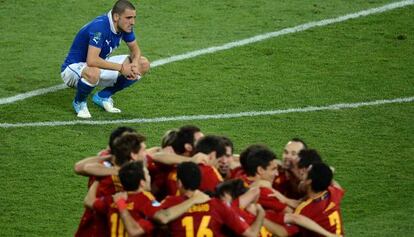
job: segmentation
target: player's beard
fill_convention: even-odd
[[[128,33],[132,32],[132,27],[131,25],[131,30],[129,32],[124,30],[120,25],[121,24],[118,24],[118,28],[120,31],[120,33]]]

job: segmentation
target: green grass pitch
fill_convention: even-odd
[[[137,84],[114,96],[117,105],[124,111],[120,114],[108,114],[89,103],[93,121],[234,113],[273,110],[411,97],[414,96],[414,5],[385,12],[269,39],[259,42],[156,67]],[[237,153],[251,143],[266,143],[280,156],[284,145],[290,138],[298,136],[320,151],[327,163],[336,168],[335,178],[347,191],[342,204],[345,232],[348,236],[412,236],[414,232],[414,155],[414,102],[407,102],[347,109],[239,118],[128,124],[147,136],[147,146],[157,146],[165,130],[188,124],[198,125],[205,133],[226,135],[233,139]],[[78,125],[10,128],[0,127],[0,236],[72,236],[78,225],[83,209],[82,202],[86,191],[86,178],[74,175],[73,166],[78,159],[93,155],[105,146],[110,132],[120,124]],[[135,30],[143,54],[152,61],[196,50],[231,42],[313,21],[322,20],[389,4],[392,0],[312,1],[286,0],[159,1],[134,1],[137,7],[137,22]],[[78,29],[96,16],[104,13],[112,6],[113,1],[0,0],[0,99],[26,92],[61,84],[60,66]],[[0,124],[13,123],[72,121],[76,118],[71,106],[74,90],[65,89],[0,106]],[[114,54],[127,52],[125,45]]]

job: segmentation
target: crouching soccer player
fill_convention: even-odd
[[[112,97],[115,93],[130,86],[140,79],[149,69],[149,63],[147,59],[142,56],[133,31],[133,27],[135,23],[136,13],[134,5],[126,0],[119,0],[108,13],[100,16],[83,26],[77,34],[75,38],[64,62],[61,67],[61,76],[65,84],[70,87],[78,89],[72,104],[76,113],[78,118],[90,118],[91,116],[87,106],[87,100],[88,96],[98,84],[105,88],[93,96],[93,102],[108,112],[113,113],[118,113],[122,111],[114,107],[114,103]],[[110,57],[112,51],[116,49],[120,44],[121,39],[125,41],[130,51],[130,55],[121,55]]]

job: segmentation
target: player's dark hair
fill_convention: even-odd
[[[115,139],[121,136],[123,133],[128,132],[132,133],[136,133],[136,130],[130,127],[121,126],[123,127],[119,127],[112,131],[112,133],[110,135],[109,142],[109,146],[112,151],[113,147],[113,144]]]
[[[197,164],[196,164],[192,162],[181,162],[177,167],[177,178],[182,184],[184,188],[184,189],[193,191],[199,188],[199,187],[201,183],[201,172]]]
[[[276,157],[275,153],[270,150],[269,148],[264,147],[260,148],[261,147],[251,151],[249,154],[247,158],[248,162],[247,162],[245,171],[248,176],[255,176],[257,172],[257,168],[261,166],[264,170],[265,169],[269,166],[271,161],[276,159]]]
[[[144,136],[136,133],[132,133],[126,132],[127,133],[123,133],[123,135],[119,137],[114,140],[114,145],[112,151],[112,153],[115,157],[115,164],[119,166],[121,166],[125,163],[131,159],[131,152],[134,153],[138,153],[141,148],[141,143],[145,141],[146,139]]]
[[[112,17],[114,14],[118,14],[121,15],[126,9],[135,10],[135,7],[130,1],[126,0],[118,0],[114,5],[112,9]]]
[[[298,157],[299,157],[298,168],[307,168],[311,165],[316,163],[320,163],[323,162],[321,157],[317,151],[318,150],[312,149],[304,149],[299,152]]]
[[[206,154],[208,154],[214,151],[216,152],[216,156],[217,158],[223,156],[226,152],[225,145],[221,137],[212,135],[209,135],[202,138],[196,143],[195,148],[195,152],[193,153],[198,153],[200,152]]]
[[[248,162],[248,158],[251,152],[255,151],[259,149],[264,149],[268,148],[264,145],[260,144],[254,144],[249,146],[240,153],[239,159],[241,166],[246,173],[246,171]]]
[[[145,180],[144,168],[143,163],[142,161],[135,161],[131,162],[128,162],[123,165],[119,171],[119,177],[122,185],[125,191],[134,191],[138,189],[141,180]]]
[[[309,148],[308,147],[306,143],[301,139],[296,137],[296,138],[291,139],[290,141],[293,142],[298,142],[302,144],[304,148],[305,149]]]
[[[311,167],[308,173],[308,175],[307,179],[308,179],[312,180],[311,187],[314,192],[319,192],[323,191],[327,189],[331,183],[333,178],[333,174],[332,171],[329,166],[323,163],[316,163],[311,166]]]
[[[161,143],[161,147],[164,148],[172,145],[177,135],[178,130],[173,129],[166,132],[162,138]]]
[[[234,150],[234,146],[233,143],[229,138],[225,136],[221,136],[221,138],[226,147],[230,147],[233,154]]]
[[[194,141],[195,143],[194,134],[201,131],[198,127],[191,125],[188,125],[181,127],[176,134],[176,136],[171,145],[172,145],[173,148],[176,154],[182,154],[186,151],[185,148],[185,144],[189,144],[193,146],[194,148]]]
[[[225,193],[228,193],[234,199],[238,198],[238,197],[246,192],[247,192],[248,188],[246,188],[242,180],[240,179],[231,179],[233,180],[228,180],[221,183],[217,185],[215,192],[215,196],[219,198],[223,196],[224,196]]]

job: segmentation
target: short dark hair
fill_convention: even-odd
[[[182,154],[186,151],[185,148],[185,144],[187,143],[193,146],[194,148],[194,141],[195,143],[194,134],[201,131],[198,127],[191,125],[187,125],[182,127],[181,127],[176,134],[176,136],[174,140],[171,144],[174,150],[177,154]]]
[[[145,141],[146,139],[144,136],[136,133],[132,133],[126,132],[121,136],[115,139],[113,148],[112,153],[115,157],[115,164],[119,166],[122,166],[123,164],[131,159],[131,152],[136,153],[138,153],[141,148],[141,143]]]
[[[224,196],[225,193],[228,193],[234,199],[238,198],[240,195],[244,194],[248,190],[241,179],[231,179],[233,180],[228,180],[221,183],[216,186],[215,195],[219,198],[223,196]]]
[[[263,149],[268,148],[264,145],[260,144],[254,144],[249,146],[240,153],[239,160],[242,167],[245,172],[246,172],[247,166],[249,162],[248,163],[248,158],[251,152],[252,152],[259,149]]]
[[[248,156],[247,160],[248,160],[245,171],[248,176],[255,176],[257,172],[257,168],[261,166],[264,170],[265,169],[269,166],[271,161],[276,159],[276,154],[268,148],[266,147],[261,147],[263,148],[258,147],[257,149],[251,151]]]
[[[201,183],[201,173],[200,169],[198,165],[192,162],[181,162],[177,167],[177,179],[180,180],[184,188],[184,189],[193,191],[199,188],[199,187]]]
[[[121,15],[126,9],[135,10],[135,7],[130,1],[126,0],[118,0],[114,5],[112,9],[112,15],[117,14]]]
[[[112,132],[109,139],[109,147],[112,151],[113,147],[113,144],[115,139],[121,136],[123,133],[128,132],[132,133],[136,133],[136,130],[130,127],[122,126],[123,127],[119,127],[112,131]]]
[[[227,147],[227,146],[231,148],[232,154],[234,151],[234,147],[233,143],[229,138],[225,136],[221,136],[221,138],[223,141],[226,147]]]
[[[323,163],[316,163],[311,166],[311,167],[308,173],[308,175],[307,179],[309,179],[312,181],[311,185],[311,189],[315,192],[320,192],[326,190],[330,185],[332,181],[333,177],[333,173],[329,166]]]
[[[316,163],[320,163],[323,162],[322,159],[317,150],[313,149],[304,149],[299,152],[298,157],[299,157],[298,168],[307,168],[311,165]]]
[[[202,138],[196,143],[195,148],[195,153],[202,152],[200,153],[208,154],[214,151],[216,152],[216,156],[217,158],[222,156],[226,154],[225,144],[224,143],[221,137],[215,136],[213,135],[209,135]]]
[[[119,177],[122,185],[125,191],[134,191],[138,189],[140,184],[140,180],[145,180],[144,167],[143,162],[141,161],[134,161],[132,162],[128,162],[123,165],[119,171]]]
[[[289,141],[294,142],[298,142],[302,144],[304,148],[305,149],[309,148],[308,147],[306,143],[304,142],[305,141],[299,138],[295,137],[296,138],[293,138]]]

